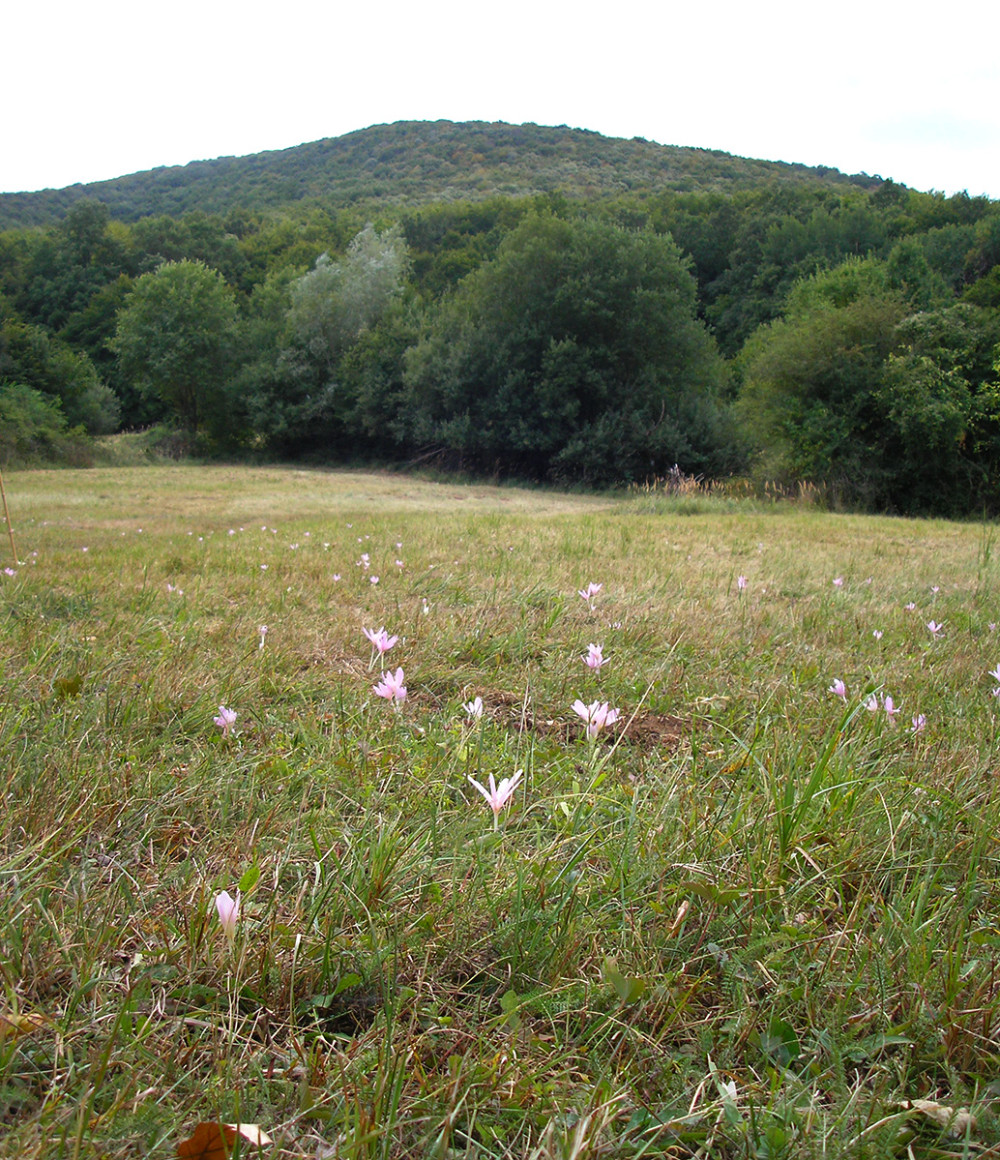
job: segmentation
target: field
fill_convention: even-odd
[[[0,899],[0,1155],[23,1157],[299,1156],[320,1158],[927,1157],[1000,1157],[1000,869],[995,762],[1000,674],[1000,554],[994,526],[829,515],[805,507],[647,494],[613,498],[430,483],[403,477],[243,468],[154,467],[6,474],[17,562],[0,528],[0,776],[3,780]],[[603,704],[619,718],[597,728]]]

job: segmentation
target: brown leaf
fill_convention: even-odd
[[[949,1130],[950,1134],[956,1137],[962,1137],[976,1129],[976,1118],[964,1108],[955,1108],[933,1101],[921,1099],[915,1099],[911,1101],[903,1101],[903,1106],[923,1114],[940,1126]]]
[[[15,1040],[24,1035],[30,1034],[44,1027],[48,1024],[47,1018],[39,1013],[17,1013],[0,1011],[0,1044],[9,1038]]]
[[[228,1160],[238,1137],[244,1143],[258,1148],[272,1143],[272,1139],[255,1124],[225,1124],[214,1122],[201,1122],[195,1128],[191,1136],[176,1146],[177,1156],[183,1160]]]

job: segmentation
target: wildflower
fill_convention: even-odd
[[[918,714],[913,717],[910,732],[916,734],[920,734],[925,730],[926,724],[926,718],[924,714]]]
[[[260,637],[258,646],[259,650],[263,650],[265,643],[265,639],[268,632],[268,625],[259,625],[259,631]]]
[[[585,589],[578,590],[578,594],[582,599],[586,600],[592,609],[593,607],[593,598],[603,589],[603,584],[598,584],[590,581]]]
[[[10,577],[16,576],[16,571],[8,566],[4,568],[4,574]]]
[[[483,795],[493,812],[494,818],[494,829],[498,829],[498,820],[500,812],[510,799],[521,780],[523,771],[518,769],[511,778],[502,779],[498,786],[495,782],[494,776],[490,773],[488,790],[479,782],[469,775],[468,780]]]
[[[987,675],[991,676],[1000,684],[1000,664],[998,664],[994,670],[989,671]]]
[[[905,610],[909,611],[913,611],[917,608],[915,602],[909,602],[904,606]]]
[[[878,700],[875,694],[871,694],[863,703],[865,709],[868,711],[873,713],[877,711],[879,707]]]
[[[372,688],[377,695],[395,703],[393,707],[398,707],[398,703],[404,701],[407,695],[407,690],[403,683],[404,679],[404,670],[400,666],[394,674],[390,672],[383,672],[380,682]]]
[[[222,705],[219,705],[219,714],[213,718],[213,722],[222,732],[223,739],[228,737],[231,729],[235,722],[237,717],[237,712]]]
[[[748,583],[747,576],[740,574],[737,578],[737,586],[738,590],[742,591],[746,589]]]
[[[883,631],[877,629],[873,630],[872,634],[875,640],[878,641],[882,639],[883,635]]]
[[[230,943],[234,940],[239,915],[240,903],[238,893],[236,898],[231,897],[227,891],[223,891],[216,896],[215,902],[221,926]]]
[[[842,679],[836,678],[832,683],[828,690],[831,693],[845,700],[847,695],[845,683]]]
[[[332,578],[334,582],[337,582],[341,580],[341,574],[337,573],[335,573]]]
[[[930,589],[932,593],[936,595],[940,590],[939,586],[935,585],[932,585]]]
[[[375,631],[364,627],[363,632],[381,656],[395,645],[400,638],[396,635],[389,637],[384,626]]]
[[[483,702],[481,696],[476,696],[474,700],[464,703],[462,707],[466,713],[470,721],[478,719],[482,717],[484,709]]]
[[[883,708],[890,722],[893,723],[896,716],[902,711],[895,706],[892,696],[885,696],[883,703]]]
[[[609,708],[608,703],[593,702],[588,706],[578,699],[572,706],[573,710],[583,719],[587,726],[587,736],[591,739],[595,739],[602,728],[612,725],[618,720],[619,714],[618,710]]]
[[[590,643],[588,646],[588,653],[581,655],[581,658],[587,666],[595,670],[599,670],[608,661],[603,657],[601,645]]]
[[[373,585],[377,585],[379,582],[379,575],[371,575],[369,578],[370,583]]]
[[[943,628],[943,621],[941,624],[931,619],[926,626],[931,633],[935,638],[939,635]]]
[[[844,582],[842,575],[837,577],[832,580],[832,585],[839,588],[843,586]]]

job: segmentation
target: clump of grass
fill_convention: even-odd
[[[156,467],[14,474],[6,481],[22,559],[0,575],[0,748],[4,782],[0,869],[0,1119],[9,1156],[169,1155],[199,1120],[261,1122],[283,1155],[364,1156],[968,1156],[996,1136],[998,862],[994,779],[997,565],[981,528],[823,514],[812,508],[698,501],[683,516],[668,505],[448,485],[343,472]],[[615,706],[619,721],[592,739],[571,707],[575,699]],[[522,778],[496,818],[469,780],[514,778]],[[393,708],[373,694],[381,669],[404,667],[408,697]],[[214,906],[221,890],[241,898],[236,936],[227,939]],[[363,629],[384,626],[400,640],[375,663]],[[212,722],[223,704],[238,713],[226,735]],[[603,667],[585,665],[590,644],[602,646]]]

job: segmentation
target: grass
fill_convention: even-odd
[[[347,473],[155,466],[9,474],[6,483],[21,562],[0,573],[0,739],[3,823],[0,862],[0,1154],[21,1157],[169,1157],[200,1121],[257,1122],[274,1140],[266,1155],[325,1157],[984,1157],[1000,1136],[997,788],[998,558],[994,527],[828,515],[804,507],[644,494],[615,500]],[[382,669],[361,629],[384,626],[401,638],[383,663],[404,668],[408,695],[397,711],[371,691]],[[524,778],[498,822],[467,778],[512,777]],[[591,742],[571,706],[576,698],[619,708],[620,722]],[[227,941],[214,908],[217,893],[241,890],[236,938]],[[239,714],[228,737],[212,723],[222,704]],[[595,672],[580,657],[599,642],[609,663]],[[478,695],[485,713],[470,722],[461,706]],[[591,604],[577,594],[590,582],[604,585]],[[887,695],[903,710],[893,721],[880,706]]]

